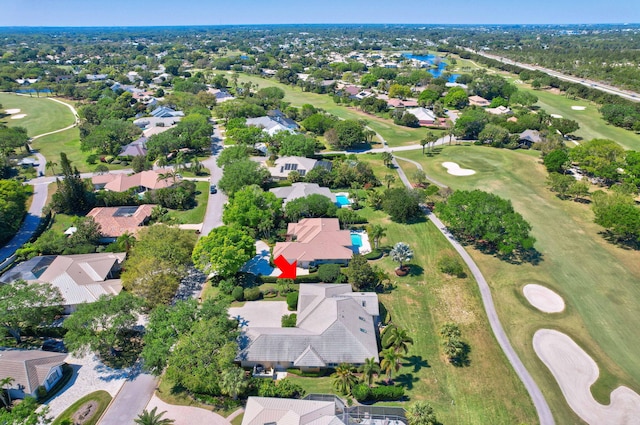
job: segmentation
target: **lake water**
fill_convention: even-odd
[[[424,55],[403,54],[403,56],[409,59],[415,59],[421,61],[426,62],[432,65],[436,64],[438,56],[432,54]],[[437,68],[429,68],[428,72],[432,74],[434,78],[438,78],[446,71],[447,63],[443,60],[439,60],[441,61],[437,64]],[[447,81],[452,83],[456,81],[460,74],[451,74]]]

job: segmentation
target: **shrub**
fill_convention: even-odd
[[[219,282],[218,287],[221,293],[225,294],[226,295],[231,295],[236,286],[235,280],[231,279],[226,279]]]
[[[97,164],[96,163],[99,158],[98,155],[94,154],[87,155],[86,162],[91,165]]]
[[[383,252],[382,251],[378,249],[375,249],[370,252],[364,255],[364,257],[368,260],[376,260],[382,257],[383,256]]]
[[[338,279],[340,275],[340,266],[337,264],[323,264],[319,266],[317,275],[319,280],[323,282],[332,283]]]
[[[297,320],[297,316],[296,312],[291,314],[282,316],[281,321],[281,325],[283,328],[290,327],[295,327],[296,325]]]
[[[261,290],[257,287],[253,287],[255,288],[250,288],[244,289],[244,299],[247,301],[253,301],[257,300],[261,298],[262,294]]]
[[[439,270],[443,273],[461,278],[465,277],[466,275],[463,268],[462,264],[456,258],[449,256],[445,256],[439,260],[438,264]]]
[[[404,388],[399,386],[378,386],[370,389],[370,400],[377,401],[390,401],[399,400],[404,397]]]
[[[262,380],[259,385],[258,390],[258,396],[265,397],[292,398],[302,398],[305,394],[305,390],[297,384],[293,383],[290,379],[285,378],[279,381],[267,380]]]
[[[235,286],[231,294],[235,301],[243,301],[244,299],[244,289],[240,286]]]
[[[366,384],[362,383],[358,384],[352,388],[352,394],[358,402],[363,402],[367,400],[369,398],[370,394],[370,389]]]
[[[297,309],[298,300],[299,294],[296,290],[287,294],[286,300],[289,312],[290,311],[296,311]]]

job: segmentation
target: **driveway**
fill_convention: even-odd
[[[50,416],[56,417],[72,404],[89,393],[100,390],[107,391],[114,398],[125,382],[129,370],[124,371],[111,369],[105,366],[99,361],[95,355],[90,354],[83,357],[76,357],[69,355],[65,361],[74,369],[74,374],[71,379],[63,389],[52,399],[46,403],[50,409]]]
[[[193,425],[197,424],[218,425],[230,425],[231,422],[220,415],[208,410],[201,408],[189,406],[181,406],[168,404],[161,400],[154,394],[145,409],[151,411],[154,407],[158,407],[156,413],[167,412],[163,415],[163,419],[174,419],[174,425]],[[125,425],[125,423],[120,424]]]
[[[157,377],[147,374],[139,374],[134,378],[126,382],[98,424],[101,425],[116,425],[133,424],[138,415],[142,412],[153,394],[157,385]]]
[[[228,309],[229,317],[240,320],[240,326],[256,327],[281,328],[281,317],[293,313],[288,311],[286,302],[282,301],[251,301],[246,303],[241,307],[233,307]]]

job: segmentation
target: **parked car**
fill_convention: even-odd
[[[216,194],[217,192],[217,190],[216,185],[212,184],[210,187],[210,194]]]

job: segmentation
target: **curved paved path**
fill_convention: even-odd
[[[443,235],[447,238],[450,243],[466,263],[478,284],[486,313],[493,332],[500,346],[530,395],[536,409],[541,425],[554,425],[555,423],[552,413],[542,393],[534,380],[527,370],[510,343],[508,338],[501,324],[491,294],[490,287],[475,262],[462,246],[447,229],[445,225],[433,214],[427,211],[427,216]],[[395,158],[393,162],[397,169],[399,176],[407,188],[411,189],[412,187],[402,168],[400,168]],[[417,163],[415,163],[422,171],[422,167]]]

